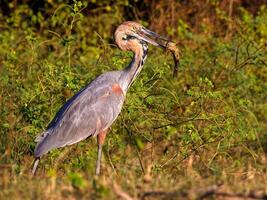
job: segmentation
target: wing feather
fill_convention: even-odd
[[[36,138],[37,144],[35,151],[35,156],[39,157],[52,149],[73,144],[87,138],[87,137],[97,135],[99,131],[107,129],[111,125],[118,115],[120,113],[124,99],[123,95],[120,96],[112,93],[111,85],[117,80],[108,80],[103,76],[98,78],[87,86],[66,102],[49,125],[47,130],[42,134]]]

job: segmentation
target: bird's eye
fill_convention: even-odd
[[[137,37],[130,35],[124,35],[122,38],[122,40],[128,40],[135,39]]]

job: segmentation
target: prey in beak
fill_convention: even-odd
[[[136,30],[137,37],[146,42],[151,44],[155,46],[158,46],[172,53],[174,62],[173,77],[177,77],[178,71],[179,62],[180,56],[179,50],[175,43],[168,39],[164,37],[163,37],[156,33],[152,31],[145,28],[146,27],[142,27]]]
[[[146,28],[138,23],[131,21],[127,21],[122,24],[116,29],[115,36],[115,40],[119,48],[123,50],[131,50],[131,47],[129,47],[128,41],[137,39],[137,40],[141,41],[163,48],[163,49],[172,53],[174,62],[173,77],[177,77],[179,62],[180,54],[176,44],[170,40]]]

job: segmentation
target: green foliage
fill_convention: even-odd
[[[133,53],[120,51],[110,44],[113,28],[123,20],[123,9],[134,7],[129,1],[76,1],[66,4],[61,0],[45,2],[46,11],[36,11],[26,4],[15,5],[13,0],[8,7],[15,10],[7,16],[0,14],[0,96],[0,170],[0,177],[3,181],[0,185],[0,198],[10,194],[14,199],[22,192],[15,189],[23,183],[27,189],[23,192],[36,191],[26,198],[33,198],[39,195],[45,198],[52,197],[46,186],[56,180],[57,195],[66,195],[65,190],[77,198],[107,199],[113,194],[112,188],[117,181],[128,193],[136,197],[143,188],[160,188],[167,189],[175,187],[196,188],[207,182],[223,181],[230,186],[234,183],[241,187],[240,183],[247,181],[246,187],[250,188],[257,183],[260,188],[266,179],[267,109],[266,99],[267,91],[266,45],[267,33],[267,11],[265,5],[261,6],[258,12],[254,15],[243,7],[239,8],[241,15],[235,21],[231,19],[226,11],[218,7],[220,0],[207,1],[216,8],[215,15],[223,25],[229,24],[228,35],[214,33],[213,26],[207,23],[200,23],[195,31],[188,20],[178,19],[177,26],[166,27],[166,33],[175,40],[181,40],[181,63],[177,79],[172,78],[172,56],[150,46],[148,58],[140,75],[129,90],[122,112],[110,130],[104,147],[103,172],[104,179],[92,178],[97,154],[96,142],[93,138],[63,149],[54,150],[41,160],[37,177],[38,181],[34,179],[28,179],[35,145],[34,138],[43,131],[59,109],[68,99],[101,73],[124,68],[130,61]],[[96,6],[88,13],[84,11],[89,5]],[[142,19],[145,24],[150,24],[149,20]],[[48,192],[44,192],[42,188],[46,188]],[[237,179],[235,174],[241,174]]]
[[[68,174],[68,177],[73,187],[78,188],[85,188],[87,184],[86,185],[86,180],[82,177],[83,176],[77,173],[72,172]]]

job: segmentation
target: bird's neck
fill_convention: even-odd
[[[120,78],[120,81],[123,91],[127,91],[135,79],[141,71],[142,69],[147,56],[148,47],[146,43],[142,44],[142,48],[137,48],[139,49],[134,52],[134,56],[130,64],[124,69]]]

